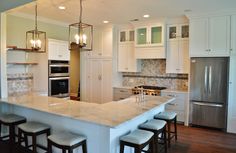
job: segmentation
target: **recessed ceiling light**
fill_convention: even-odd
[[[67,8],[64,6],[59,6],[58,8],[61,10],[65,10]]]
[[[151,16],[147,14],[142,16],[145,18],[149,18]]]
[[[109,21],[105,21],[107,20],[103,21],[103,23],[109,23]]]

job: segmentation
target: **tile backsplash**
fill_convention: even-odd
[[[33,87],[33,74],[31,73],[18,73],[14,74],[9,74],[7,75],[8,89],[8,96],[11,96],[19,94],[27,93],[32,91]]]
[[[123,73],[123,85],[126,86],[148,85],[158,86],[162,86],[166,87],[170,89],[187,90],[188,88],[188,74],[167,74],[165,73],[166,65],[166,60],[162,59],[147,59],[143,60],[142,61],[141,68],[141,72],[132,73],[134,72]]]

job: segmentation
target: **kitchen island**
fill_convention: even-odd
[[[79,133],[87,137],[87,141],[88,153],[119,153],[119,137],[137,128],[138,125],[150,119],[152,119],[155,114],[164,110],[164,105],[174,99],[169,97],[149,96],[145,96],[144,102],[137,102],[135,96],[119,101],[113,101],[108,103],[102,104],[60,99],[44,96],[40,96],[35,93],[11,97],[1,99],[1,113],[13,113],[24,116],[26,117],[28,121],[37,121],[51,125],[52,133],[61,132],[67,130],[75,133]],[[131,153],[132,149],[126,147],[125,153]],[[74,153],[81,153],[81,149],[77,149]]]

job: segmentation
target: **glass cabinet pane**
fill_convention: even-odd
[[[137,29],[137,44],[142,45],[142,44],[146,44],[147,40],[146,41],[147,37],[147,28],[141,28]]]
[[[133,31],[129,31],[129,41],[134,41],[134,31],[132,30]]]
[[[161,43],[162,41],[162,27],[161,26],[159,27],[152,27],[151,30],[151,43],[154,44]]]
[[[177,33],[177,27],[169,27],[169,39],[175,39],[177,36],[176,31]]]
[[[189,26],[187,25],[183,26],[181,26],[181,38],[188,38],[189,36]]]
[[[126,32],[125,31],[121,31],[120,34],[120,42],[125,42],[126,40]]]

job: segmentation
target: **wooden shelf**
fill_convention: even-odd
[[[9,62],[6,64],[17,65],[38,65],[38,63],[32,62]]]
[[[25,52],[38,53],[45,53],[45,51],[41,51],[35,50],[24,48],[19,48],[16,46],[7,46],[8,50],[6,51],[20,51]]]

